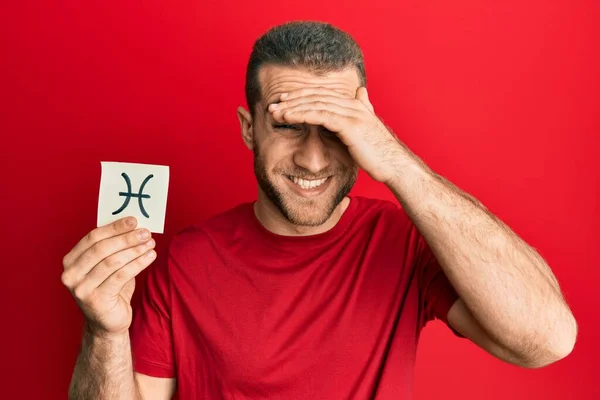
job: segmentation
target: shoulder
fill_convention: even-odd
[[[358,197],[356,214],[354,223],[356,232],[361,232],[361,235],[387,243],[392,243],[399,249],[405,251],[407,247],[411,248],[418,246],[419,238],[418,230],[406,212],[398,202],[386,200],[362,197]]]
[[[411,225],[412,223],[404,210],[397,202],[388,200],[358,196],[353,197],[357,202],[357,208],[356,213],[363,222],[374,222],[382,224],[391,225],[399,224],[404,225]]]

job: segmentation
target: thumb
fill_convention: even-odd
[[[362,86],[357,89],[356,96],[356,98],[364,104],[370,111],[374,113],[374,108],[369,99],[368,94],[366,87]]]

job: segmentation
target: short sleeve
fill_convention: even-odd
[[[170,284],[168,266],[168,256],[163,258],[159,255],[153,264],[148,267],[145,283],[140,289],[139,301],[133,310],[133,320],[130,329],[130,333],[134,371],[154,377],[169,378],[174,377],[174,365],[170,305]]]
[[[438,319],[445,323],[455,335],[462,338],[463,336],[459,333],[449,324],[447,316],[450,309],[454,303],[458,300],[459,296],[443,271],[438,261],[423,237],[417,231],[418,241],[418,247],[417,268],[419,284],[419,289],[423,303],[424,318],[423,325],[432,320]]]

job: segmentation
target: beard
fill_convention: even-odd
[[[328,176],[329,184],[338,186],[333,192],[330,187],[316,198],[305,198],[285,189],[281,188],[282,184],[277,185],[269,175],[263,158],[258,150],[258,146],[254,146],[254,171],[259,186],[268,198],[278,209],[285,218],[294,225],[315,227],[323,224],[328,220],[336,208],[352,189],[356,181],[358,172],[357,167],[342,167],[324,170],[319,173],[320,177]],[[273,170],[273,175],[289,180],[288,176],[295,176],[301,178],[313,175],[303,169],[286,169],[278,168]]]

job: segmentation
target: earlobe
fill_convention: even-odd
[[[247,147],[252,150],[254,146],[253,129],[253,123],[251,114],[247,110],[242,107],[238,107],[237,112],[238,119],[240,123],[242,138]]]

